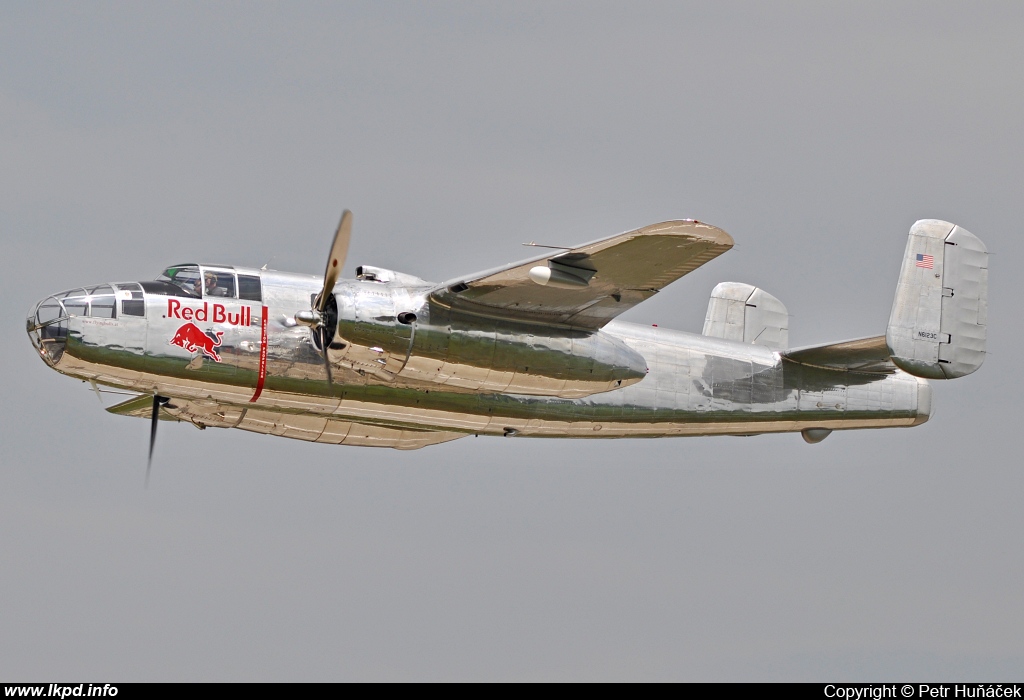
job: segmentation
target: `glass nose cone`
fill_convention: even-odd
[[[68,334],[68,316],[61,302],[55,297],[48,297],[37,304],[28,315],[26,327],[31,342],[44,361],[51,366],[55,366],[60,360],[63,354]]]

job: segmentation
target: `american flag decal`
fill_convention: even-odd
[[[932,255],[924,254],[916,254],[916,266],[922,268],[933,269],[934,259]]]

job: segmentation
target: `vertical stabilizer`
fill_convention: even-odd
[[[787,348],[789,318],[787,309],[777,298],[752,285],[732,282],[722,282],[712,291],[702,335],[760,345],[779,350]]]
[[[911,228],[885,340],[894,364],[915,376],[936,379],[956,378],[976,371],[984,361],[986,350],[988,254],[984,244],[975,236],[956,225],[938,220],[920,220]]]

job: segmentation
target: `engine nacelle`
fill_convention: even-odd
[[[601,332],[517,323],[485,317],[454,314],[448,309],[429,302],[424,292],[390,285],[357,282],[335,292],[338,310],[337,335],[328,352],[332,363],[372,375],[381,381],[416,386],[441,385],[456,390],[578,398],[634,384],[647,376],[646,359],[619,339]]]

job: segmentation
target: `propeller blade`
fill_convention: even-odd
[[[321,325],[318,330],[320,334],[321,347],[323,348],[322,356],[323,355],[328,384],[330,386],[333,384],[333,380],[331,366],[328,354],[328,344],[333,339],[328,337],[328,330],[325,325]],[[333,337],[333,328],[331,333]]]
[[[334,339],[335,327],[328,328],[325,319],[330,297],[337,282],[346,258],[351,237],[352,223],[352,212],[346,209],[343,212],[333,240],[324,277],[323,289],[316,295],[311,312],[300,312],[295,315],[296,322],[309,325],[319,340],[319,345],[324,361],[327,378],[329,385],[333,383],[333,377],[328,352],[329,343]]]
[[[154,393],[151,417],[151,430],[149,448],[149,455],[146,473],[145,486],[148,488],[152,460],[159,419],[159,410],[162,403],[166,402],[165,398]]]
[[[148,489],[148,486],[157,430],[158,427],[160,406],[167,404],[171,399],[155,394],[153,398],[153,405],[151,415],[151,431],[145,485]]]
[[[324,286],[317,299],[316,310],[322,313],[326,309],[327,296],[332,292],[337,281],[346,258],[351,236],[352,224],[352,213],[346,209],[343,213],[333,241],[324,277]]]

